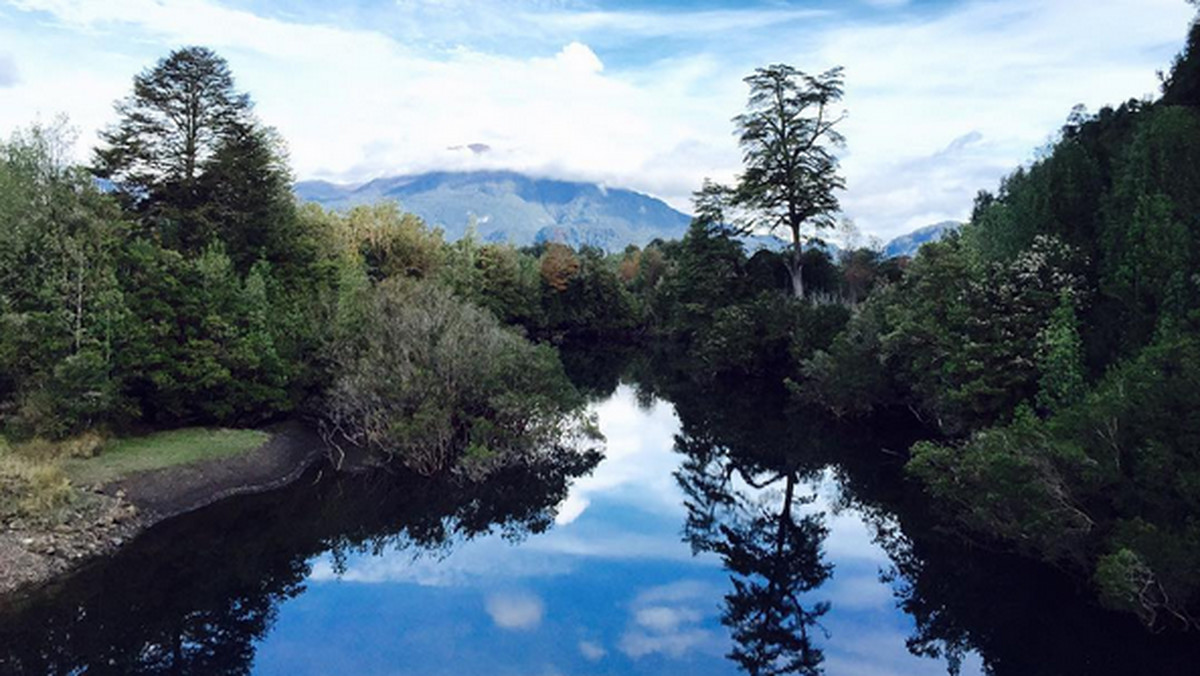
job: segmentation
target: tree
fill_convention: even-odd
[[[273,128],[239,122],[231,125],[211,156],[202,166],[203,173],[198,178],[198,208],[203,215],[200,221],[207,226],[203,237],[220,239],[240,275],[245,275],[256,262],[265,260],[291,277],[300,277],[317,256],[302,234],[292,191],[293,178],[288,164],[283,142]]]
[[[0,422],[17,434],[59,437],[112,419],[120,408],[117,399],[118,379],[112,371],[114,340],[127,316],[114,259],[125,229],[114,206],[95,188],[90,177],[65,161],[73,136],[63,119],[49,127],[38,126],[16,133],[8,143],[0,142]]]
[[[837,174],[837,160],[832,151],[844,145],[844,138],[836,128],[846,116],[845,112],[835,114],[830,110],[843,96],[843,71],[839,66],[813,77],[786,65],[780,64],[758,69],[744,80],[751,89],[746,112],[734,118],[745,167],[732,193],[732,204],[749,212],[748,228],[786,228],[791,233],[792,255],[789,268],[794,296],[804,297],[802,247],[818,237],[804,233],[810,227],[817,232],[834,226],[839,204],[834,192],[844,188],[844,179]]]
[[[253,124],[249,95],[236,91],[228,63],[208,48],[191,46],[177,50],[134,78],[133,92],[114,106],[120,120],[100,134],[105,147],[96,148],[93,171],[98,177],[112,181],[128,206],[140,213],[149,225],[156,225],[166,237],[189,249],[200,249],[206,242],[196,209],[200,200],[198,181],[206,165],[227,138]]]

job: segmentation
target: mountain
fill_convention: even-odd
[[[928,242],[938,241],[947,233],[960,227],[961,223],[954,221],[946,221],[927,226],[889,241],[884,247],[883,254],[885,258],[892,258],[904,256],[913,257],[922,245]]]
[[[405,210],[444,230],[447,240],[462,237],[473,217],[480,237],[486,241],[511,242],[521,246],[550,240],[576,246],[586,244],[616,251],[631,243],[641,246],[656,238],[673,239],[684,236],[691,218],[658,199],[631,190],[602,187],[596,184],[534,178],[506,170],[475,172],[438,172],[377,179],[361,185],[339,185],[322,181],[297,182],[295,189],[298,198],[332,208],[343,208],[386,200],[397,200]]]

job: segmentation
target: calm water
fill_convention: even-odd
[[[0,610],[0,673],[493,674],[735,674],[741,666],[752,673],[907,674],[983,673],[986,665],[997,673],[1198,673],[1193,637],[1148,637],[1134,625],[1089,606],[1062,577],[919,533],[922,517],[904,512],[906,496],[872,488],[896,483],[894,462],[875,445],[857,462],[827,463],[823,453],[772,455],[774,446],[822,448],[818,432],[804,436],[757,421],[726,396],[672,403],[624,385],[594,406],[607,441],[607,455],[588,475],[573,479],[587,467],[540,467],[512,473],[470,490],[391,476],[333,478],[315,475],[282,492],[234,500],[155,528],[126,551],[57,586]],[[721,422],[732,417],[744,423],[731,430]]]

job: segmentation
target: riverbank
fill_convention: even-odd
[[[33,588],[102,556],[110,554],[152,525],[229,497],[271,490],[293,482],[326,452],[324,442],[312,427],[293,420],[270,428],[265,442],[244,453],[162,468],[129,473],[97,485],[80,487],[79,495],[58,523],[13,517],[0,524],[0,595]]]

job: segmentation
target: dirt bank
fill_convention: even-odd
[[[109,554],[147,528],[166,519],[194,510],[232,496],[266,491],[283,486],[295,480],[325,453],[325,444],[313,428],[300,422],[288,422],[270,428],[271,438],[258,448],[241,455],[138,473],[86,492],[64,524],[51,527],[16,519],[0,524],[0,595],[35,587],[96,557]]]

